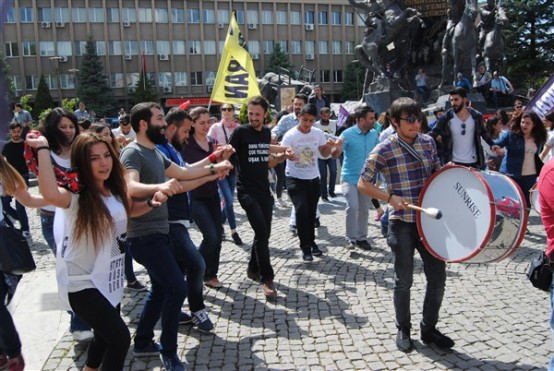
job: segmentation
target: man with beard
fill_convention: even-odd
[[[467,106],[467,93],[465,88],[457,87],[450,91],[450,102],[452,107],[443,115],[438,118],[436,125],[429,134],[438,142],[442,144],[442,164],[452,162],[460,165],[472,167],[479,169],[485,169],[486,163],[483,148],[481,142],[481,137],[492,150],[498,153],[499,147],[495,145],[485,129],[483,118],[481,113]]]
[[[112,130],[113,134],[120,146],[122,148],[131,142],[136,139],[136,134],[133,129],[131,125],[130,116],[129,114],[125,114],[119,117],[119,127]]]
[[[257,96],[250,99],[247,105],[247,110],[249,125],[243,125],[236,128],[231,137],[229,143],[236,149],[238,166],[237,199],[245,211],[250,224],[255,234],[247,270],[247,277],[251,279],[262,283],[262,291],[268,300],[272,300],[277,296],[273,284],[274,272],[270,262],[269,243],[271,228],[273,201],[270,190],[267,174],[269,160],[281,162],[294,155],[290,148],[271,145],[271,134],[269,129],[264,126],[264,120],[270,105],[262,96]]]
[[[177,262],[171,251],[169,239],[168,207],[164,204],[141,216],[129,219],[127,238],[131,254],[135,260],[146,268],[151,281],[151,290],[142,310],[134,342],[134,356],[150,356],[159,354],[166,370],[185,370],[177,354],[177,333],[181,308],[187,293],[187,288]],[[154,145],[164,142],[167,125],[161,107],[155,103],[149,102],[136,104],[131,111],[131,124],[137,135],[137,139],[124,148],[121,154],[121,161],[126,170],[125,176],[129,195],[137,199],[150,199],[155,192],[160,191],[170,197],[193,188],[196,184],[193,180],[210,175],[225,176],[232,166],[228,161],[199,167],[183,168],[169,161]],[[155,326],[161,315],[161,331],[160,346],[153,339]]]
[[[188,301],[192,317],[183,312],[180,317],[180,323],[194,323],[202,331],[208,332],[213,330],[213,325],[206,312],[203,297],[203,281],[205,270],[205,264],[204,259],[191,239],[188,231],[191,217],[187,192],[182,192],[168,199],[169,230],[170,242],[171,247],[182,273],[187,275]],[[184,142],[188,137],[192,123],[192,119],[188,113],[176,107],[170,110],[165,117],[167,123],[166,136],[167,140],[155,146],[170,160],[180,166],[195,167],[209,165],[211,161],[207,158],[192,165],[185,164],[180,153]],[[214,157],[227,159],[234,152],[230,146],[222,146],[214,153]],[[195,188],[207,182],[217,179],[218,174],[205,176],[189,182]]]

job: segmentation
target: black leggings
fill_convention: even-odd
[[[86,366],[93,368],[99,368],[101,365],[103,370],[122,370],[130,343],[130,334],[128,329],[120,314],[120,304],[115,309],[106,298],[96,289],[85,289],[68,295],[70,304],[74,312],[94,329],[94,337],[89,346],[87,355]]]

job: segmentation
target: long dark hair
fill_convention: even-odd
[[[547,136],[546,129],[539,116],[533,111],[526,111],[521,115],[520,119],[514,122],[512,129],[513,132],[523,136],[521,129],[521,123],[522,119],[528,117],[532,120],[533,124],[533,129],[532,127],[531,135],[537,144],[542,145],[546,142]]]
[[[79,127],[77,118],[73,113],[61,107],[56,107],[49,112],[45,118],[40,128],[40,130],[48,142],[51,149],[54,153],[59,154],[62,152],[62,147],[68,147],[72,144],[68,139],[61,131],[58,126],[62,118],[66,117],[75,125],[75,136],[73,140],[79,135]]]
[[[91,166],[91,159],[90,155],[92,146],[99,143],[103,143],[107,146],[113,161],[112,169],[108,178],[104,183],[105,187],[109,190],[111,194],[120,200],[123,204],[128,214],[130,209],[128,204],[126,183],[124,177],[124,170],[119,160],[116,152],[109,141],[91,132],[86,132],[77,137],[74,141],[71,148],[71,164],[78,169],[80,183],[85,187],[79,197],[79,206],[75,228],[75,239],[76,241],[90,234],[95,248],[103,241],[110,237],[114,222],[112,217],[102,198],[102,193],[93,177]]]

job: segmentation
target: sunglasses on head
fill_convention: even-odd
[[[221,108],[221,111],[231,111],[234,109],[232,108]]]

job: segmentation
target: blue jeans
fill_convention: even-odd
[[[517,177],[513,176],[511,177],[518,185],[521,189],[524,195],[526,203],[525,208],[529,209],[531,204],[530,201],[530,195],[529,191],[536,182],[537,180],[537,175],[529,175],[525,176],[521,176]]]
[[[190,310],[194,312],[205,308],[203,297],[203,282],[206,266],[204,259],[191,239],[188,230],[184,225],[177,223],[170,223],[169,228],[170,246],[180,269],[182,273],[187,275],[186,283],[188,290],[188,298]]]
[[[236,184],[236,172],[232,172],[226,177],[218,182],[219,189],[221,194],[224,201],[224,206],[221,211],[221,223],[224,224],[228,218],[228,220],[230,229],[232,230],[236,229],[236,221],[233,206]]]
[[[191,211],[193,219],[202,234],[203,239],[200,245],[199,250],[206,264],[206,268],[203,280],[207,281],[213,278],[217,277],[220,259],[222,238],[220,201],[218,195],[210,198],[200,198],[192,199],[191,204]]]
[[[333,158],[327,159],[318,159],[318,164],[320,175],[320,197],[326,197],[330,194],[334,194],[335,188],[336,179],[337,171],[337,161]],[[329,170],[329,184],[327,188],[327,167]]]
[[[137,281],[136,276],[134,272],[133,263],[133,259],[131,254],[129,250],[130,250],[127,243],[127,248],[124,261],[125,265],[124,270],[125,276],[128,283],[131,282],[131,283]]]
[[[15,357],[21,354],[21,342],[12,317],[5,304],[5,301],[7,294],[8,287],[4,281],[4,275],[0,271],[0,355],[4,354],[10,357]]]
[[[245,211],[250,224],[255,233],[251,251],[251,256],[248,265],[248,270],[252,272],[260,274],[262,282],[272,282],[274,278],[274,272],[270,262],[269,243],[269,239],[271,231],[271,226],[273,205],[274,199],[270,196],[254,197],[246,193],[238,193],[238,200],[241,206]]]
[[[20,222],[20,226],[22,231],[29,231],[29,224],[25,206],[24,206],[16,200],[15,205],[15,209],[11,206],[12,196],[2,196],[1,199],[3,210],[5,210],[8,215]]]
[[[171,250],[168,235],[155,233],[147,236],[128,238],[131,254],[135,260],[146,268],[151,281],[151,290],[146,298],[134,340],[135,346],[139,348],[147,346],[154,339],[154,328],[161,315],[161,324],[162,332],[160,338],[161,352],[166,355],[175,355],[177,350],[177,333],[181,308],[187,294],[187,288],[181,272]]]
[[[300,247],[304,253],[311,252],[311,248],[315,245],[315,232],[314,228],[316,215],[316,211],[319,198],[319,194],[320,182],[318,178],[307,180],[289,177],[286,177],[286,183],[289,197],[294,205],[296,223],[298,236],[300,241]]]
[[[394,269],[395,273],[394,294],[394,303],[396,315],[396,324],[398,328],[411,328],[410,291],[413,281],[414,251],[418,251],[422,260],[427,283],[426,291],[424,300],[421,326],[422,330],[428,330],[434,328],[438,321],[439,312],[442,302],[445,288],[446,274],[445,263],[432,256],[422,244],[417,229],[416,223],[409,223],[398,220],[389,220],[389,229],[387,241],[394,255]]]

